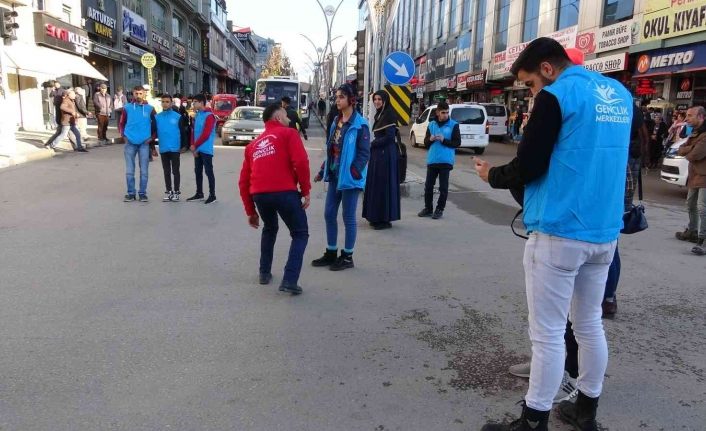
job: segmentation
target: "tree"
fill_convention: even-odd
[[[265,78],[273,76],[289,76],[293,75],[293,72],[290,60],[286,54],[279,45],[275,45],[262,70],[261,74],[261,78]]]

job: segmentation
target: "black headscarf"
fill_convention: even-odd
[[[397,126],[397,117],[391,105],[390,106],[389,94],[385,91],[381,90],[374,93],[373,98],[377,96],[381,97],[383,104],[382,108],[376,112],[374,119],[373,132],[381,130],[391,126]]]

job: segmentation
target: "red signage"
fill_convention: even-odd
[[[650,68],[650,57],[647,55],[643,55],[639,57],[637,66],[637,70],[639,73],[643,73],[647,72]]]
[[[690,91],[691,89],[691,79],[689,78],[682,78],[682,79],[679,85],[679,89],[682,91]]]
[[[486,70],[476,73],[471,74],[466,77],[466,88],[482,88],[485,86],[486,76]]]
[[[648,79],[639,79],[636,91],[637,96],[656,94],[656,89],[654,88],[652,80]]]

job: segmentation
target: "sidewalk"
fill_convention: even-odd
[[[38,131],[21,131],[17,130],[15,135],[17,150],[15,154],[11,157],[0,157],[0,168],[12,166],[43,159],[50,158],[57,154],[53,150],[44,148],[44,145],[54,133],[54,130]],[[97,143],[96,132],[97,126],[89,124],[87,127],[88,141],[82,143],[88,148],[94,147]],[[120,136],[115,125],[108,128],[107,136],[109,140],[113,141]],[[57,144],[59,148],[69,151],[73,149],[71,142],[68,138]],[[73,135],[70,132],[69,136],[73,139]]]

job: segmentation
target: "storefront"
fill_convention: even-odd
[[[486,79],[487,71],[483,70],[479,72],[459,74],[457,81],[457,89],[463,101],[469,102],[482,103],[488,101],[488,95],[486,89]]]
[[[108,78],[109,93],[113,93],[116,86],[122,84],[123,80],[120,71],[120,65],[129,59],[126,55],[115,49],[118,41],[118,25],[117,16],[118,10],[115,0],[83,0],[83,10],[84,28],[88,33],[90,41],[90,52],[87,60],[99,71]]]
[[[706,43],[699,43],[643,52],[637,55],[633,77],[633,87],[641,98],[643,104],[647,104],[652,100],[663,99],[667,105],[667,109],[672,108],[706,104]]]

